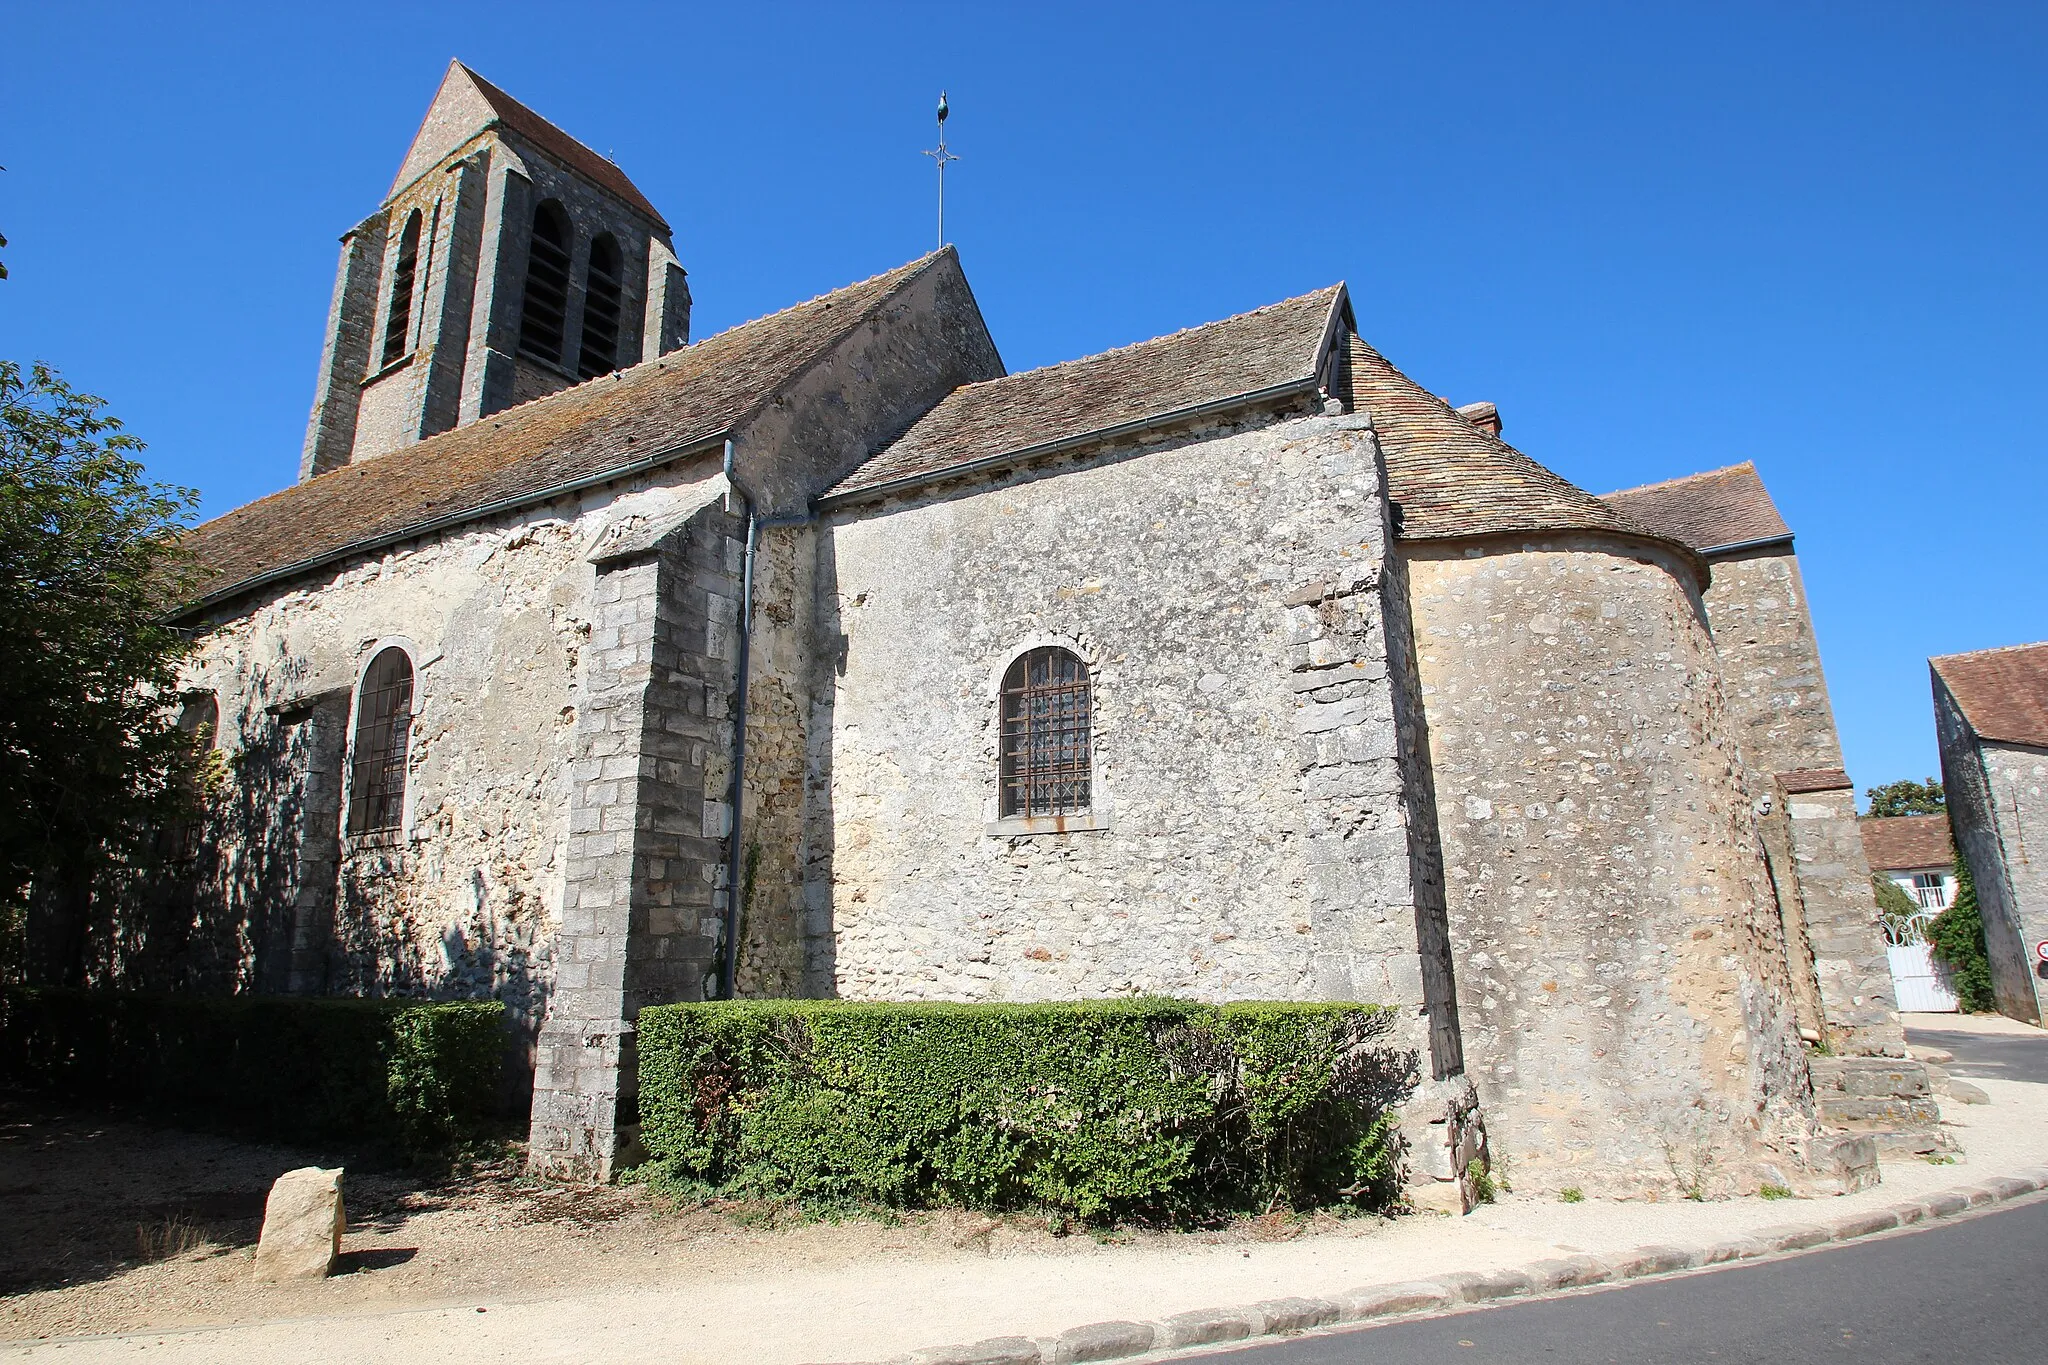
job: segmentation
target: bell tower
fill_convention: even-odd
[[[302,455],[301,480],[393,451],[503,409],[687,345],[691,299],[667,223],[620,169],[457,62],[451,63],[383,205],[344,236],[316,394]]]

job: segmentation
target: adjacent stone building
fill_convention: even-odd
[[[1807,1039],[1899,1073],[1885,1102],[1911,1088],[1888,1000],[1866,977],[1882,949],[1788,535],[1772,513],[1767,542],[1661,521],[1654,489],[1597,499],[1505,444],[1490,404],[1454,411],[1367,345],[1342,284],[1172,336],[1028,373],[1007,374],[951,248],[711,338],[687,342],[687,295],[664,228],[621,174],[458,65],[368,235],[444,212],[481,226],[438,255],[348,250],[300,483],[199,528],[191,544],[212,575],[185,618],[201,635],[187,705],[214,709],[234,781],[194,852],[192,922],[161,938],[194,986],[506,998],[532,1081],[532,1164],[548,1174],[604,1177],[633,1138],[633,1020],[645,1004],[736,995],[1037,1001],[1120,994],[1373,1001],[1399,1008],[1419,1081],[1402,1120],[1418,1197],[1461,1203],[1471,1162],[1506,1159],[1518,1188],[1640,1193],[1849,1186],[1871,1177],[1869,1139],[1902,1125],[1818,1104]],[[465,339],[416,343],[411,362],[365,347],[438,290],[436,268],[470,280]],[[611,368],[566,349],[609,282],[599,236],[624,260]],[[407,374],[404,405],[364,396]]]
[[[1938,657],[1930,660],[1935,718],[1944,785],[1957,844],[1969,867],[1983,923],[1997,1006],[2003,1014],[2037,1024],[2048,1020],[2048,642]]]

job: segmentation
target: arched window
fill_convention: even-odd
[[[402,232],[393,275],[389,311],[380,365],[391,365],[408,351],[414,281],[421,230],[421,213],[415,209],[409,216]]]
[[[412,708],[413,676],[412,662],[404,650],[392,645],[376,655],[363,677],[358,690],[350,782],[348,829],[352,835],[396,829],[401,826]]]
[[[1073,653],[1056,647],[1041,647],[1021,655],[1008,669],[1001,688],[1000,814],[1004,816],[1063,816],[1088,811],[1091,799],[1091,685],[1087,665]]]
[[[616,370],[621,310],[622,280],[622,256],[615,239],[607,233],[593,239],[587,272],[579,368],[579,376],[585,380]]]
[[[561,363],[569,284],[571,230],[567,215],[559,203],[549,200],[537,205],[533,221],[519,343],[520,352],[553,363]]]
[[[201,848],[204,816],[199,808],[203,793],[201,772],[193,769],[184,775],[181,795],[188,807],[178,818],[161,830],[158,836],[158,850],[169,860],[180,863],[196,860]],[[180,732],[189,738],[202,763],[217,743],[218,701],[212,692],[187,694],[181,704],[176,724]]]

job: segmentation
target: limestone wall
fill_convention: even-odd
[[[2048,978],[2033,946],[2048,937],[2048,750],[1982,742],[1969,727],[1952,695],[1935,675],[1934,707],[1944,786],[1956,842],[1970,870],[1984,928],[1998,1011],[2032,1023],[2048,1019]]]
[[[279,904],[303,903],[281,939],[290,949],[289,988],[324,993],[503,998],[529,1035],[549,999],[561,910],[571,770],[593,621],[591,549],[605,528],[636,511],[656,516],[689,499],[715,467],[589,495],[452,532],[349,565],[217,615],[186,671],[184,685],[217,694],[230,779],[214,816],[222,886],[208,919],[245,939],[242,984],[254,986],[258,935],[233,927],[263,924]],[[337,826],[346,798],[344,747],[356,682],[372,655],[390,643],[406,647],[416,666],[404,828],[399,836],[358,837]],[[315,821],[324,819],[331,852],[323,866]]]
[[[1775,916],[1720,693],[1716,662],[1687,566],[1668,553],[1574,536],[1493,547],[1416,546],[1407,554],[1440,823],[1466,1064],[1484,1104],[1490,1138],[1518,1189],[1582,1188],[1612,1195],[1698,1187],[1711,1192],[1786,1177],[1811,1126],[1812,1105]]]
[[[1842,754],[1797,560],[1788,543],[1713,559],[1704,603],[1721,661],[1731,738],[1752,770],[1767,776],[1787,771],[1841,768]]]
[[[1893,989],[1867,864],[1855,818],[1854,791],[1842,767],[1840,744],[1799,567],[1789,542],[1713,558],[1705,603],[1719,658],[1733,737],[1748,771],[1750,795],[1757,803],[1803,1025],[1835,1051],[1848,1054],[1903,1056],[1905,1038],[1893,1009]]]
[[[1199,998],[1352,998],[1415,1005],[1421,997],[1408,835],[1379,587],[1386,525],[1375,449],[1362,419],[1315,419],[1182,436],[1034,477],[833,516],[820,532],[816,627],[825,671],[815,701],[806,878],[815,932],[811,969],[843,996],[874,999],[1051,999],[1156,991]],[[1018,652],[1057,642],[1086,659],[1094,682],[1096,829],[1018,836],[996,822],[997,685]]]

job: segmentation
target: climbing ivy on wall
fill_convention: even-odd
[[[1996,1008],[1982,919],[1968,864],[1958,848],[1952,852],[1958,891],[1953,902],[1928,925],[1927,938],[1935,957],[1949,968],[1952,984],[1962,1009],[1967,1012],[1990,1012]]]

